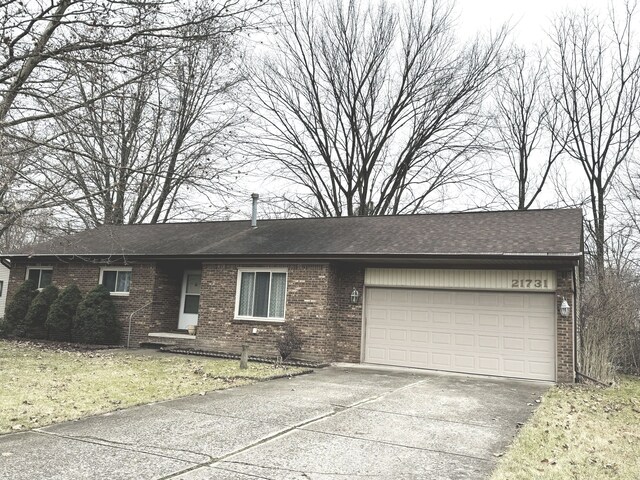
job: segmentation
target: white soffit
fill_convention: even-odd
[[[365,272],[365,285],[370,286],[401,287],[442,289],[475,290],[529,291],[552,292],[556,290],[556,272],[551,270],[474,270],[452,269],[417,269],[395,268],[367,268]]]

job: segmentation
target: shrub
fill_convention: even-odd
[[[79,304],[82,300],[82,295],[77,285],[71,284],[63,290],[51,306],[45,324],[49,334],[49,339],[60,341],[70,341],[72,337],[73,320]]]
[[[302,339],[296,333],[293,323],[289,322],[285,322],[283,326],[283,334],[276,340],[276,345],[282,361],[286,360],[294,351],[298,350],[302,347],[303,343]]]
[[[90,291],[84,299],[79,303],[73,323],[73,336],[76,341],[89,344],[115,344],[119,342],[121,333],[121,328],[120,323],[117,319],[115,306],[107,289],[103,285],[99,285]]]
[[[26,337],[33,338],[47,338],[47,331],[45,325],[46,320],[51,306],[58,296],[59,292],[58,288],[53,285],[49,285],[38,293],[32,301],[30,305],[24,320],[24,332]]]
[[[36,286],[34,282],[30,280],[26,280],[18,289],[10,302],[7,304],[5,312],[4,323],[2,330],[4,335],[9,335],[24,336],[24,329],[25,319],[30,305],[32,301],[37,294]]]
[[[578,325],[580,361],[580,372],[605,383],[613,382],[618,371],[622,371],[637,374],[640,370],[640,299],[637,278],[631,274],[608,271],[600,278],[592,278],[584,284],[581,306],[578,318]]]

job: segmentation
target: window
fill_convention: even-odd
[[[119,295],[124,296],[129,295],[132,274],[131,267],[120,267],[116,268],[112,267],[105,267],[101,269],[100,283],[106,287],[112,295]]]
[[[285,312],[287,274],[286,270],[239,270],[236,304],[236,317],[250,319],[265,319],[284,320]]]
[[[42,289],[48,286],[52,283],[52,267],[28,267],[26,279],[33,281],[37,289]]]
[[[3,283],[5,282],[1,281],[0,282],[0,297],[2,297],[3,291]]]

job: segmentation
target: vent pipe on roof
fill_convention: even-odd
[[[256,192],[251,194],[252,202],[252,206],[251,227],[253,228],[257,228],[257,205],[259,196]]]

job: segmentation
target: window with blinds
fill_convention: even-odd
[[[253,271],[243,270],[239,272],[236,315],[237,318],[246,318],[265,319],[284,320],[286,299],[287,272],[280,270],[257,270]]]

